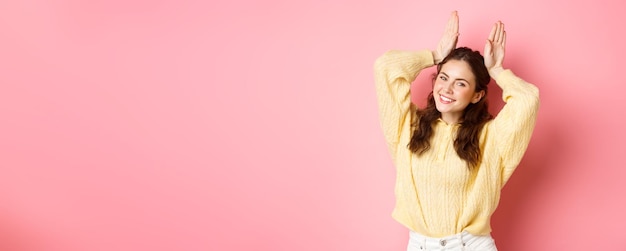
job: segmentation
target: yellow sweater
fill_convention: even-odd
[[[412,122],[416,121],[416,107],[410,102],[410,86],[421,70],[434,64],[431,51],[389,51],[375,61],[375,78],[381,123],[385,139],[397,170],[395,191],[396,205],[392,214],[393,218],[415,232],[432,237],[442,237],[466,231],[475,235],[486,235],[491,232],[490,219],[499,202],[501,190],[521,160],[528,146],[534,126],[539,105],[539,96],[537,88],[517,77],[508,69],[495,78],[496,82],[503,90],[503,99],[506,104],[494,119],[484,125],[480,137],[480,145],[482,153],[482,160],[478,167],[471,171],[467,167],[466,162],[458,157],[453,144],[459,124],[446,124],[443,120],[436,121],[430,150],[419,156],[411,152],[407,147],[413,132]]]

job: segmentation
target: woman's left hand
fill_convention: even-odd
[[[506,33],[504,29],[504,24],[499,21],[495,23],[486,42],[484,50],[484,61],[485,65],[489,72],[492,78],[496,78],[499,73],[504,70],[503,63],[505,52]]]

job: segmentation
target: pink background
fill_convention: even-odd
[[[503,198],[493,220],[494,236],[501,250],[616,250],[624,247],[623,225],[626,221],[626,176],[624,104],[624,10],[619,1],[557,1],[535,0],[501,1],[312,1],[187,1],[26,0],[0,1],[0,250],[361,250],[405,250],[408,231],[392,219],[394,170],[380,130],[373,81],[373,60],[388,49],[434,49],[451,10],[458,9],[461,21],[459,44],[481,50],[493,22],[502,19],[508,32],[505,66],[541,89],[542,104],[533,140],[521,165],[504,190]],[[490,96],[494,109],[502,105],[495,87]],[[421,77],[415,88],[428,90]],[[417,103],[423,101],[423,92],[414,97]]]

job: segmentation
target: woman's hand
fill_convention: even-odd
[[[486,42],[484,50],[484,61],[485,65],[489,72],[492,78],[496,78],[500,72],[504,70],[502,64],[504,59],[505,51],[506,33],[504,29],[504,24],[498,20],[494,25]]]
[[[455,49],[459,34],[458,32],[459,28],[459,21],[457,11],[453,11],[448,21],[448,23],[444,33],[438,44],[437,49],[433,51],[433,55],[434,63],[438,64],[454,49]]]

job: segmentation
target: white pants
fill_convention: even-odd
[[[451,251],[497,251],[494,240],[490,235],[482,236],[477,236],[464,232],[454,235],[438,238],[433,238],[421,235],[413,231],[410,231],[410,236],[407,251]]]

